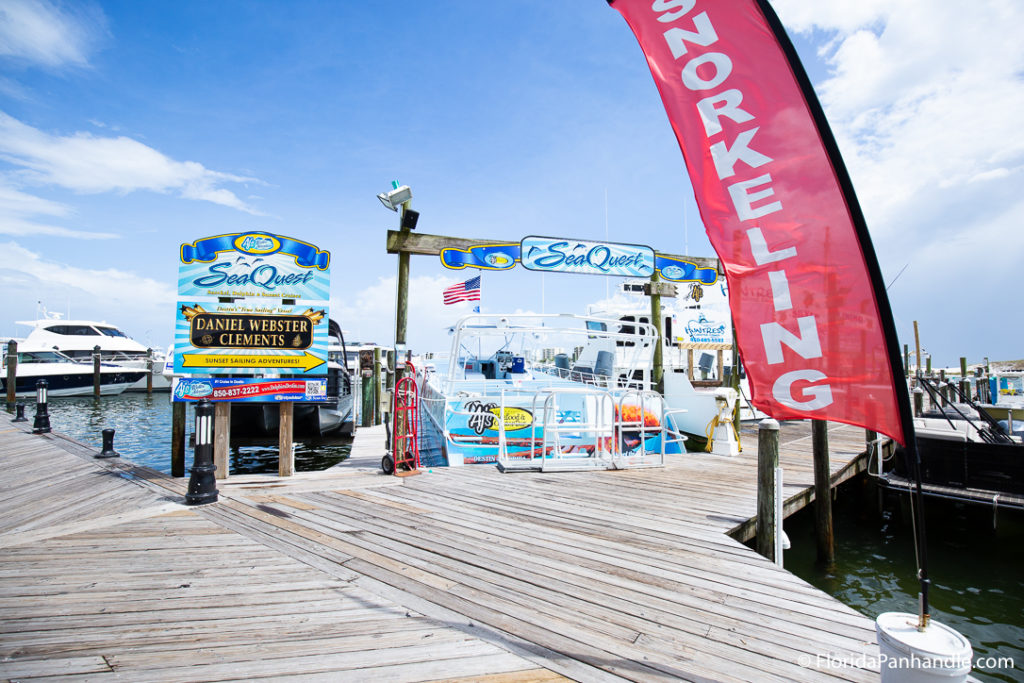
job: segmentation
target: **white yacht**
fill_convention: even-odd
[[[35,397],[38,380],[45,379],[48,384],[49,397],[86,396],[94,392],[95,375],[93,362],[79,362],[55,350],[24,348],[20,342],[16,370],[16,396],[20,398]],[[145,369],[133,369],[110,363],[100,363],[100,395],[113,395],[122,393],[130,386],[145,380]],[[0,372],[0,394],[6,393],[8,359],[6,345],[4,345],[2,368]]]
[[[98,346],[102,363],[110,363],[144,373],[128,390],[145,391],[147,387],[146,372],[151,355],[153,363],[153,391],[170,391],[170,379],[164,375],[165,354],[162,350],[149,348],[132,339],[117,327],[108,323],[88,320],[64,320],[60,314],[43,312],[42,316],[34,321],[18,321],[17,324],[32,327],[28,335],[19,342],[19,356],[23,352],[35,353],[57,351],[66,359],[91,365],[94,348]]]

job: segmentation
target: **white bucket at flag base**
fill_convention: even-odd
[[[969,641],[954,629],[934,621],[923,631],[917,630],[918,614],[887,612],[879,615],[875,621],[880,651],[881,682],[886,683],[949,683],[966,680],[972,668],[973,651]]]

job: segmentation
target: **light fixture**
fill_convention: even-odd
[[[400,224],[400,228],[403,230],[415,230],[419,217],[419,212],[411,209],[406,209],[402,214]]]
[[[400,205],[412,199],[411,189],[406,184],[393,189],[386,193],[381,193],[377,195],[378,198],[385,207],[393,211],[397,212]]]

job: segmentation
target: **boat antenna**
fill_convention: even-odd
[[[899,278],[907,268],[910,262],[908,261],[886,287],[887,292],[891,287]]]

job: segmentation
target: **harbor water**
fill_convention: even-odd
[[[930,500],[926,501],[930,574],[933,583],[930,597],[933,617],[970,638],[976,658],[1012,660],[1010,665],[974,669],[973,676],[986,681],[1024,681],[1024,513]],[[813,506],[786,519],[785,529],[794,546],[785,553],[785,568],[872,619],[884,611],[917,612],[917,588],[912,525],[899,501],[891,497],[880,512],[877,492],[863,480],[854,480],[838,488],[834,510],[837,565],[827,569],[816,564]],[[171,405],[167,394],[131,394],[96,399],[92,397],[52,399],[49,408],[52,429],[101,449],[103,428],[116,429],[115,448],[125,459],[169,474],[170,464]],[[277,472],[277,452],[274,446],[233,447],[230,460],[231,473]],[[350,444],[296,445],[296,471],[320,470],[342,461],[349,454]],[[420,440],[422,465],[426,468],[444,466],[439,437],[426,418]],[[191,435],[195,415],[190,408],[186,428]],[[186,466],[191,466],[192,452],[186,449]],[[31,421],[34,411],[33,404],[25,412]]]
[[[168,393],[124,393],[116,396],[55,398],[50,400],[48,409],[52,429],[101,450],[103,429],[115,429],[114,449],[126,460],[170,474],[172,408]],[[232,447],[229,459],[229,474],[277,473],[278,469],[278,456],[276,444]],[[350,452],[350,443],[333,443],[323,445],[295,444],[295,471],[312,471],[326,469],[344,460]],[[186,421],[186,442],[189,444],[194,425],[194,410],[190,403]],[[186,469],[192,465],[192,449],[186,446]],[[36,407],[32,404],[25,409],[30,421]]]
[[[931,617],[970,639],[977,665],[972,675],[983,681],[1024,681],[1024,512],[925,498],[929,576],[932,583],[929,596]],[[836,565],[828,569],[817,563],[813,504],[786,519],[785,528],[793,547],[784,553],[784,568],[872,619],[885,612],[919,613],[913,526],[905,503],[895,494],[888,496],[880,511],[878,492],[868,479],[855,479],[837,488],[833,511]]]

